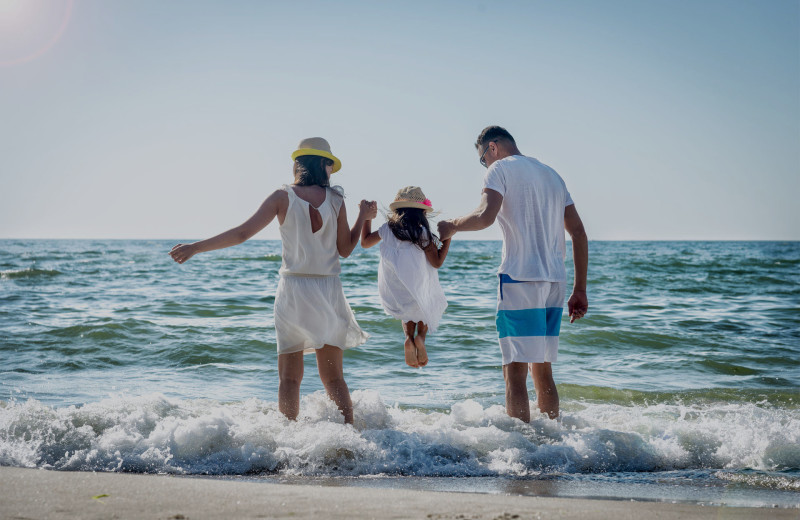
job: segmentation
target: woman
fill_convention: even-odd
[[[329,397],[334,401],[344,417],[345,423],[353,424],[353,411],[349,390],[343,376],[343,350],[363,344],[368,336],[358,325],[344,295],[339,276],[340,271],[339,256],[348,258],[358,242],[365,219],[375,218],[378,204],[361,200],[358,217],[352,228],[349,227],[342,192],[330,186],[329,177],[341,168],[341,161],[333,155],[327,141],[322,138],[303,139],[292,156],[294,179],[293,185],[285,185],[271,194],[252,217],[242,224],[214,237],[191,244],[177,244],[169,254],[181,265],[195,254],[224,248],[243,243],[264,228],[277,216],[279,222],[282,244],[282,263],[274,307],[279,373],[279,410],[291,420],[297,419],[299,408],[304,353],[315,353],[321,380]]]

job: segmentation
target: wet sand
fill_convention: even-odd
[[[155,475],[54,471],[6,467],[0,467],[0,518],[147,518],[170,519],[229,518],[356,519],[392,519],[415,518],[437,520],[587,519],[634,520],[711,518],[722,519],[748,519],[752,518],[797,519],[798,509],[778,509],[721,507],[649,502],[552,498],[356,487],[337,487],[281,484]]]

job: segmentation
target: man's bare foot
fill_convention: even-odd
[[[425,339],[423,335],[420,334],[415,337],[413,341],[416,348],[416,359],[420,368],[428,364],[428,357],[424,341]]]
[[[417,368],[419,367],[417,356],[417,350],[414,339],[408,336],[407,335],[405,342],[404,341],[405,359],[407,365]]]

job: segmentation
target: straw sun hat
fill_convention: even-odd
[[[330,159],[334,162],[332,172],[337,172],[341,167],[341,161],[331,153],[331,149],[329,143],[323,138],[317,137],[303,139],[299,144],[297,150],[292,153],[291,158],[294,160],[301,156],[308,155],[318,156]]]
[[[422,209],[427,213],[433,211],[432,203],[424,194],[420,188],[416,186],[408,186],[399,190],[394,201],[390,204],[389,208],[393,211],[400,208],[415,208]]]

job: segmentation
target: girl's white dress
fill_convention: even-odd
[[[378,231],[381,240],[380,247],[380,262],[378,272],[378,288],[383,307],[388,314],[405,322],[424,322],[432,333],[436,331],[447,304],[444,292],[439,282],[438,271],[426,259],[425,252],[413,243],[397,239],[387,224],[383,224]]]
[[[359,346],[367,340],[368,336],[359,326],[345,297],[339,276],[340,271],[339,256],[336,244],[338,215],[344,198],[332,188],[326,188],[326,198],[317,209],[322,217],[322,227],[313,234],[309,213],[309,203],[298,197],[291,186],[283,186],[289,197],[289,204],[284,222],[280,226],[282,245],[282,263],[274,306],[274,318],[277,340],[277,350],[280,355],[301,351],[308,354],[325,345],[337,346],[343,350]]]

